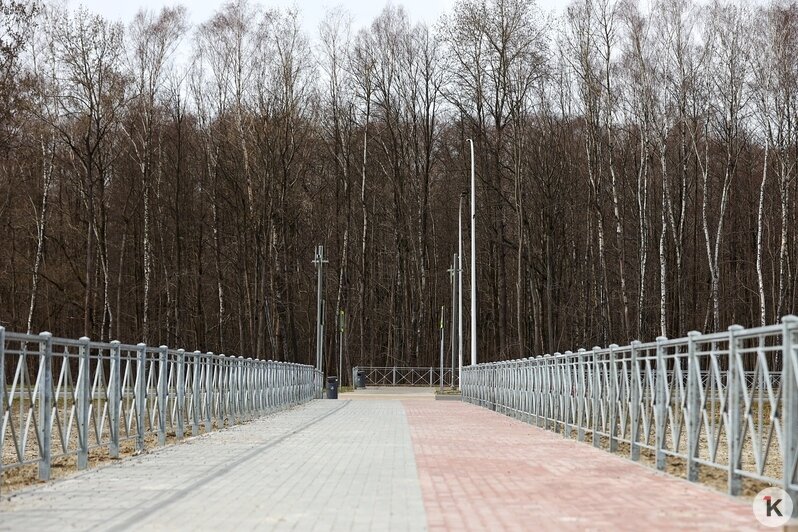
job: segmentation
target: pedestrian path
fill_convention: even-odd
[[[646,530],[745,530],[758,528],[750,504],[702,486],[658,472],[624,458],[470,404],[439,402],[407,403],[405,407],[413,438],[414,450],[430,530]]]
[[[472,405],[448,401],[435,401],[413,392],[404,398],[394,389],[392,401],[369,394],[369,400],[315,401],[247,424],[190,439],[186,442],[12,495],[0,500],[0,530],[411,530],[637,530],[695,528],[724,530],[757,528],[749,504],[702,487],[652,471],[624,459]]]

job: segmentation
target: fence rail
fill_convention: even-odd
[[[357,371],[365,371],[366,385],[381,386],[439,386],[441,382],[441,371],[439,367],[376,367],[366,366],[352,368],[352,382],[356,382]],[[444,368],[443,375],[444,386],[457,386],[457,373],[454,374],[454,382],[451,368]]]
[[[733,325],[726,333],[702,334],[693,331],[685,338],[669,339],[662,337],[653,342],[601,348],[463,367],[463,400],[532,422],[545,428],[582,441],[589,437],[594,446],[628,454],[632,460],[640,460],[641,451],[653,455],[657,469],[664,470],[671,459],[685,463],[688,480],[698,481],[700,468],[719,470],[725,476],[729,493],[735,495],[741,492],[743,478],[781,486],[795,498],[798,493],[798,317],[786,316],[779,325],[746,329]]]
[[[8,332],[0,327],[0,471],[0,481],[5,470],[37,463],[39,479],[48,480],[53,460],[75,455],[78,469],[87,468],[89,451],[106,447],[111,457],[118,457],[121,443],[134,440],[136,450],[143,450],[147,436],[156,436],[160,445],[166,444],[167,435],[181,439],[189,433],[196,435],[320,397],[323,383],[321,373],[311,366],[172,349],[165,346],[128,345],[117,342],[102,343],[83,338],[78,340],[55,338],[49,333],[31,335]]]

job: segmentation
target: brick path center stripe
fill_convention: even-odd
[[[466,403],[434,401],[404,403],[410,426],[428,521],[430,530],[592,530],[757,529],[757,524],[749,504],[687,481],[663,474],[609,453],[484,409]]]

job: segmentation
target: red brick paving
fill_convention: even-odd
[[[411,431],[416,461],[430,530],[592,530],[757,529],[757,524],[749,505],[708,488],[657,472],[623,458],[479,407],[457,402],[403,402]]]

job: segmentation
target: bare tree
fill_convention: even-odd
[[[175,8],[165,8],[157,15],[151,12],[139,11],[130,26],[129,37],[132,54],[129,59],[131,76],[135,81],[131,112],[132,116],[131,125],[126,131],[132,146],[132,153],[139,169],[142,185],[143,215],[143,265],[144,271],[142,325],[142,338],[146,343],[149,339],[149,312],[152,271],[152,245],[151,236],[152,214],[151,199],[153,187],[153,178],[158,140],[158,100],[163,87],[165,70],[170,67],[169,62],[186,30],[186,8]]]

